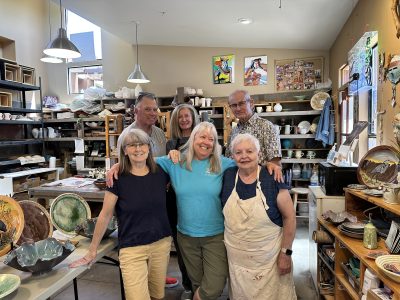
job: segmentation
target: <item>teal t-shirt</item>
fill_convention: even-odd
[[[219,234],[224,231],[224,222],[220,197],[222,185],[223,172],[228,168],[235,166],[235,162],[228,158],[221,156],[222,166],[220,174],[210,173],[209,168],[209,160],[192,160],[192,171],[186,170],[185,165],[175,164],[166,156],[156,158],[157,165],[158,163],[165,172],[169,174],[172,185],[175,191],[177,200],[178,220],[177,229],[184,234],[193,237],[205,237]]]

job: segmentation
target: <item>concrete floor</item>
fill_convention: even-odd
[[[120,299],[119,273],[117,267],[98,263],[78,278],[78,283],[79,299],[84,300],[102,300],[100,299],[115,300]],[[317,295],[312,283],[311,276],[309,271],[308,256],[308,221],[304,220],[299,219],[293,249],[294,277],[297,295],[298,299],[317,300]],[[53,300],[67,300],[74,299],[73,287],[71,282],[71,285],[67,287],[58,294],[50,298]],[[176,288],[166,289],[165,300],[179,300],[184,287],[179,284]],[[172,255],[170,261],[168,272],[168,276],[175,277],[180,279],[180,273],[178,268],[176,256]],[[223,294],[218,300],[225,300],[229,297],[226,287]],[[111,257],[116,257],[116,253],[112,253]]]

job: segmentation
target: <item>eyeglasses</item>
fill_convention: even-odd
[[[244,101],[241,101],[235,104],[229,104],[229,107],[232,109],[242,108],[247,104],[248,100]]]
[[[147,146],[150,144],[138,142],[136,143],[127,144],[125,145],[126,149],[128,147],[141,148],[145,146]]]

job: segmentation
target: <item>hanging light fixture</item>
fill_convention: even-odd
[[[147,78],[147,77],[141,70],[141,66],[140,66],[138,57],[139,57],[138,50],[139,52],[138,41],[138,23],[139,22],[135,21],[136,27],[136,62],[134,70],[129,76],[127,80],[128,82],[135,83],[147,83],[151,81]]]
[[[44,54],[40,60],[43,62],[50,63],[61,63],[63,62],[61,58],[50,56],[46,54]],[[51,27],[50,10],[50,0],[48,2],[48,10],[49,28],[49,43],[51,40]]]
[[[77,58],[81,56],[81,54],[76,46],[68,39],[66,31],[63,27],[63,14],[62,9],[61,0],[60,1],[60,8],[61,22],[57,38],[50,42],[47,46],[43,51],[46,54],[52,56],[63,58]]]

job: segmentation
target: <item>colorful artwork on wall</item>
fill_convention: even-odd
[[[316,89],[317,84],[321,84],[323,80],[323,57],[317,57],[315,58],[309,58],[278,60],[275,61],[275,68],[276,90],[279,91],[302,90]]]
[[[212,60],[213,78],[213,82],[214,84],[218,84],[233,83],[234,81],[234,55],[220,55],[216,56],[213,56]]]
[[[256,56],[254,57],[245,57],[244,66],[244,86],[250,86],[267,85],[267,56]]]

